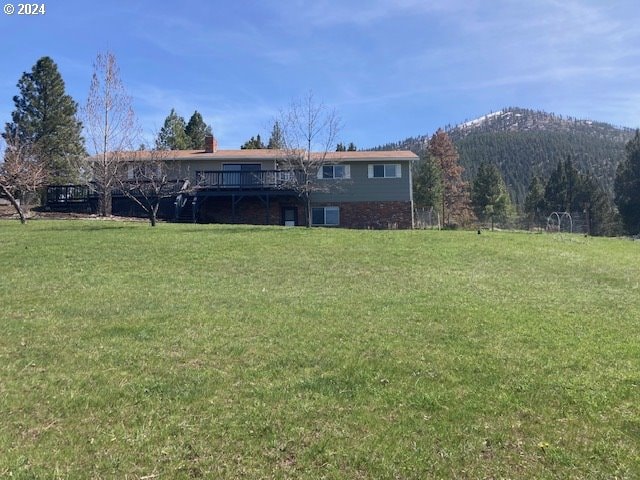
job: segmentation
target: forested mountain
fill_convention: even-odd
[[[570,118],[544,112],[512,107],[503,109],[453,127],[444,127],[459,152],[460,162],[465,168],[464,176],[468,180],[473,179],[481,163],[492,163],[498,166],[515,203],[522,205],[529,183],[535,174],[546,178],[560,161],[570,157],[579,171],[590,172],[600,182],[603,188],[612,194],[614,176],[617,165],[624,156],[624,146],[633,136],[633,129],[617,127],[600,122]],[[424,135],[381,146],[375,149],[410,149],[418,153],[430,136]]]

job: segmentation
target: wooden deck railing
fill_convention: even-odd
[[[198,187],[209,189],[250,190],[261,189],[265,190],[274,189],[290,189],[292,185],[301,180],[302,176],[300,172],[294,171],[268,170],[258,170],[254,171],[196,171],[196,180]]]
[[[193,192],[214,190],[231,192],[235,191],[262,190],[294,190],[294,184],[302,182],[302,173],[298,171],[266,170],[258,170],[254,171],[196,171],[196,183],[191,185]],[[88,183],[88,185],[52,185],[47,187],[46,202],[48,206],[80,204],[97,200],[96,187]],[[163,193],[178,194],[182,187],[184,181],[173,180],[163,187]],[[122,191],[115,186],[112,190],[112,195],[121,195]]]

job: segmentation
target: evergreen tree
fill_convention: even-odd
[[[634,138],[627,143],[625,148],[626,156],[624,160],[620,162],[617,169],[614,186],[615,194],[615,202],[617,206],[625,228],[628,233],[634,235],[640,233],[640,130],[636,130]]]
[[[416,206],[430,208],[438,209],[440,205],[442,184],[442,175],[438,165],[429,154],[428,150],[423,149],[420,155],[420,160],[414,165],[413,180],[413,193]]]
[[[77,104],[65,91],[65,85],[56,65],[50,57],[42,57],[34,65],[30,73],[25,72],[17,83],[20,93],[13,98],[15,109],[12,113],[12,122],[6,124],[3,136],[7,143],[14,140],[38,151],[51,175],[51,183],[66,183],[78,181],[80,163],[86,155],[84,140],[81,135],[82,125],[77,118]]]
[[[528,188],[528,191],[525,199],[524,210],[527,215],[529,223],[540,224],[545,217],[545,187],[540,177],[534,176]]]
[[[259,134],[254,138],[253,135],[250,140],[246,141],[240,148],[244,150],[245,149],[264,149],[265,147],[264,143],[263,143]]]
[[[581,187],[576,196],[576,203],[581,207],[584,214],[587,228],[587,233],[598,236],[604,236],[617,235],[621,231],[619,217],[613,206],[612,200],[599,183],[591,174],[581,175],[580,182]]]
[[[270,149],[280,149],[285,148],[284,141],[283,133],[280,125],[277,120],[274,124],[268,143],[267,148]]]
[[[546,207],[549,213],[553,211],[564,212],[573,212],[582,210],[578,197],[581,193],[583,189],[582,183],[582,176],[573,164],[571,158],[567,158],[565,162],[558,162],[557,167],[549,178],[545,190],[545,197]]]
[[[545,208],[549,214],[554,211],[562,212],[567,210],[566,200],[567,196],[567,179],[565,173],[564,165],[562,162],[558,162],[556,168],[552,173],[546,183],[544,196],[545,200]]]
[[[185,133],[189,138],[190,148],[196,150],[201,150],[205,148],[205,137],[212,134],[211,126],[207,125],[204,121],[202,116],[198,111],[194,111],[185,128]]]
[[[156,148],[159,150],[185,150],[191,148],[191,140],[185,131],[186,127],[184,118],[178,115],[172,107],[170,114],[165,119],[164,124],[157,136],[156,143]]]
[[[545,214],[549,214],[554,211],[560,212],[579,213],[584,215],[586,228],[584,232],[594,235],[613,235],[619,231],[619,220],[610,198],[596,179],[588,171],[585,175],[575,167],[569,158],[564,162],[558,162],[556,168],[547,181],[544,196],[544,203]],[[525,207],[531,214],[531,206],[535,204],[534,199],[528,196]]]
[[[458,160],[459,160],[457,151],[453,143],[446,132],[440,129],[431,137],[429,144],[429,154],[439,166],[442,178],[441,200],[442,218],[442,224],[450,224],[453,216],[459,221],[464,222],[469,214],[469,202],[468,193],[466,189],[467,185],[462,179],[463,167],[459,165]]]
[[[350,151],[348,152],[357,151],[357,148],[353,142],[350,142],[348,146],[345,146],[343,142],[339,142],[336,147],[336,152],[343,152]]]
[[[477,173],[472,185],[471,198],[471,203],[475,213],[481,219],[490,219],[492,231],[493,230],[495,221],[503,221],[507,218],[511,205],[510,199],[503,179],[499,171],[495,165],[482,162]]]
[[[574,165],[570,157],[568,157],[564,163],[564,175],[566,183],[564,203],[567,211],[576,211],[580,209],[579,203],[577,200],[578,195],[582,192],[583,189],[581,183],[582,178],[580,173]]]

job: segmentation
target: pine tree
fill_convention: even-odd
[[[573,164],[571,158],[567,158],[565,162],[559,161],[556,168],[550,176],[545,188],[545,197],[546,207],[549,212],[555,211],[564,212],[580,211],[581,207],[577,199],[583,188],[581,184],[582,178],[580,173]]]
[[[413,180],[413,195],[416,206],[436,209],[440,206],[442,183],[442,175],[438,165],[429,154],[428,150],[423,149],[420,155],[420,160],[414,165]]]
[[[339,142],[336,147],[336,152],[343,152],[350,151],[348,152],[357,151],[357,148],[353,142],[350,142],[346,147],[343,142]]]
[[[429,153],[439,167],[442,177],[441,201],[442,217],[442,223],[451,225],[452,218],[464,222],[469,214],[469,202],[468,193],[466,189],[467,185],[462,179],[462,175],[464,168],[458,163],[459,158],[456,148],[447,133],[440,129],[431,137],[429,144]]]
[[[614,187],[615,193],[615,202],[617,206],[625,228],[628,233],[634,235],[640,233],[640,130],[636,130],[634,138],[628,142],[625,148],[626,153],[626,157],[618,166],[616,174]]]
[[[570,158],[563,162],[559,162],[547,181],[544,191],[544,199],[542,203],[545,213],[557,212],[582,213],[585,217],[586,232],[595,235],[612,235],[618,233],[620,223],[610,198],[600,184],[589,172],[585,174],[575,168]],[[525,209],[530,215],[535,205],[539,210],[540,206],[530,186],[530,191],[525,203]]]
[[[556,168],[552,173],[546,183],[544,196],[545,200],[545,208],[549,214],[554,211],[561,212],[567,211],[566,199],[567,197],[567,180],[563,162],[558,162]]]
[[[164,124],[157,136],[156,143],[156,148],[159,150],[185,150],[191,148],[191,140],[189,136],[187,136],[185,122],[184,118],[178,115],[172,107],[170,114],[165,119]]]
[[[254,138],[253,135],[250,140],[246,141],[240,148],[244,150],[245,149],[264,149],[265,147],[264,143],[263,143],[259,134]]]
[[[8,142],[13,139],[38,151],[44,160],[45,164],[51,175],[51,183],[70,183],[78,180],[80,163],[86,155],[84,140],[81,135],[82,125],[77,118],[77,104],[65,91],[65,85],[56,65],[50,57],[41,57],[29,73],[25,72],[17,83],[20,93],[13,98],[15,109],[12,113],[12,122],[5,125],[4,139]]]
[[[564,176],[566,183],[565,194],[565,198],[564,202],[566,211],[577,211],[581,209],[578,201],[577,203],[577,198],[582,190],[581,182],[582,178],[580,173],[574,165],[570,156],[568,157],[564,163]]]
[[[507,189],[503,179],[499,171],[495,165],[482,162],[477,173],[472,185],[471,198],[471,203],[477,216],[481,219],[490,219],[492,231],[493,230],[495,221],[504,221],[507,217],[511,207],[511,203]]]
[[[612,200],[599,183],[588,171],[587,174],[580,176],[580,190],[576,195],[576,203],[580,206],[582,211],[585,215],[587,229],[586,233],[597,236],[606,236],[615,235],[621,232],[621,225],[619,216],[613,206]]]
[[[524,210],[527,215],[529,223],[540,224],[545,216],[545,187],[540,177],[534,176],[528,188],[528,191],[525,199]]]
[[[283,133],[280,125],[277,120],[274,124],[267,146],[268,149],[281,149],[285,148],[284,141]]]
[[[189,139],[189,148],[196,150],[201,150],[205,148],[205,137],[212,134],[211,126],[207,125],[204,121],[202,116],[198,111],[194,111],[185,128],[185,132]]]

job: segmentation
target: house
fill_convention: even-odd
[[[206,139],[206,150],[167,151],[164,162],[173,177],[188,180],[191,186],[187,192],[173,196],[162,204],[159,215],[168,219],[208,223],[229,223],[283,225],[307,225],[306,204],[300,190],[302,172],[293,169],[286,161],[286,151],[265,149],[219,150],[215,139],[211,136]],[[413,228],[413,214],[411,165],[418,157],[410,151],[357,151],[353,152],[328,152],[313,173],[309,195],[311,225],[353,228]],[[134,213],[132,203],[120,198],[114,191],[113,206],[114,214]],[[49,208],[56,208],[56,198],[65,198],[59,194],[59,187],[49,187],[52,197]]]

